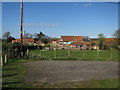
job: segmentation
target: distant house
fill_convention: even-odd
[[[105,38],[105,41],[103,43],[103,47],[106,45],[111,46],[114,44],[112,43],[116,40],[113,38]],[[95,45],[93,45],[93,49],[99,49],[99,46],[97,44],[98,39],[96,38],[92,39],[91,38],[92,43],[95,43]]]
[[[91,43],[89,38],[87,37],[89,36],[61,36],[59,43],[66,47],[80,48],[83,49],[91,48]]]
[[[80,36],[61,36],[60,41],[61,42],[69,42],[78,41],[82,41],[82,37]]]
[[[43,43],[41,40],[39,40],[35,42],[37,43],[35,44],[39,45]]]
[[[114,38],[105,38],[105,41],[103,43],[103,49],[104,47],[105,46],[109,46],[110,47],[114,44],[115,40]]]
[[[34,44],[34,39],[23,39],[23,44],[27,44],[31,45]],[[20,43],[21,41],[21,39],[15,39],[17,40],[12,40],[12,43],[16,43],[14,42]]]
[[[115,41],[114,38],[105,38],[105,43],[113,43]]]
[[[50,44],[52,46],[57,46],[58,44],[58,40],[52,40]]]
[[[97,45],[93,45],[92,48],[96,50],[99,50],[99,46]]]

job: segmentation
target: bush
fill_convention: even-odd
[[[5,56],[3,55],[7,54],[7,57],[10,58],[20,58],[20,43],[11,43],[3,42],[2,45],[2,55]],[[28,56],[26,55],[27,49],[32,50],[41,49],[44,47],[40,46],[28,45],[24,45],[22,46],[23,48],[23,57],[24,57]]]
[[[112,46],[106,45],[104,46],[104,50],[106,50],[110,51],[111,47]]]
[[[11,58],[19,57],[20,55],[20,44],[18,43],[9,43],[3,42],[2,45],[2,51],[3,57],[6,53],[8,57]]]

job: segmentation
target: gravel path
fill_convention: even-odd
[[[60,82],[79,81],[81,81],[94,79],[96,80],[103,79],[118,78],[118,62],[106,61],[37,61],[33,62],[29,62],[24,64],[27,66],[25,78],[26,83],[27,82],[45,82],[49,83]]]

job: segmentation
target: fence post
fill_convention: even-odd
[[[54,49],[54,58],[56,58],[56,49]]]
[[[68,57],[70,57],[70,50],[68,50]]]
[[[45,56],[47,59],[47,50],[44,52],[46,52]]]
[[[5,63],[7,63],[7,55],[5,53]]]
[[[97,50],[97,59],[98,57],[98,48]]]
[[[1,66],[3,66],[3,59],[1,55]]]
[[[85,60],[85,51],[83,51],[83,57]]]
[[[40,58],[41,56],[41,49],[40,51]]]
[[[111,61],[112,59],[112,51],[111,53]]]
[[[111,49],[111,61],[112,59],[112,47]]]
[[[27,59],[29,56],[29,49],[27,49]]]

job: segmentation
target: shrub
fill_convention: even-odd
[[[112,46],[106,45],[104,46],[104,50],[106,50],[110,51],[111,47]]]
[[[6,53],[8,57],[11,58],[19,57],[20,55],[20,44],[18,43],[9,43],[3,42],[2,45],[2,51],[3,57]]]
[[[3,55],[7,54],[7,57],[10,58],[20,58],[20,43],[11,43],[3,42],[2,45],[2,55],[5,56]],[[27,57],[26,56],[27,49],[31,50],[35,50],[38,49],[38,46],[40,50],[42,47],[42,46],[26,45],[21,46],[23,47],[23,57]]]

